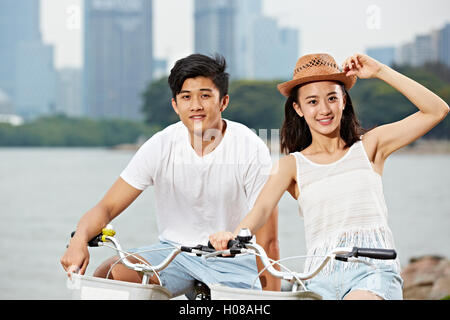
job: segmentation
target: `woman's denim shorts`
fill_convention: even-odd
[[[324,300],[339,300],[344,299],[346,295],[355,290],[364,290],[375,294],[385,300],[402,300],[403,296],[402,289],[403,285],[403,281],[399,274],[394,266],[381,263],[376,263],[374,267],[369,266],[363,263],[358,263],[354,266],[350,266],[345,270],[343,270],[344,264],[356,262],[350,262],[334,261],[334,267],[330,274],[324,274],[321,271],[317,276],[306,282],[307,289],[321,295]]]
[[[220,258],[214,257],[206,259],[198,256],[189,254],[182,252],[163,270],[158,273],[161,281],[161,285],[165,287],[171,292],[174,297],[184,294],[189,298],[194,298],[194,286],[195,280],[203,282],[207,285],[216,283],[235,288],[252,288],[261,290],[261,285],[259,280],[255,255],[237,255],[233,258]],[[129,252],[135,253],[143,258],[152,265],[156,265],[162,262],[170,253],[174,249],[174,245],[167,242],[160,242],[160,243],[145,247],[129,250]]]

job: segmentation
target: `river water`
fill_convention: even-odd
[[[74,230],[81,215],[99,201],[106,191],[116,179],[133,155],[131,151],[117,151],[101,148],[0,148],[0,247],[1,251],[0,274],[0,299],[68,299],[72,295],[66,287],[66,277],[59,261],[64,252],[70,232]],[[429,254],[450,257],[450,173],[449,169],[450,155],[429,155],[393,154],[386,163],[383,176],[384,190],[389,212],[389,222],[394,235],[400,261],[404,265],[413,257]],[[153,188],[149,188],[121,215],[112,222],[125,249],[157,241]],[[279,235],[281,257],[305,254],[303,222],[299,217],[296,201],[286,194],[279,203]],[[106,248],[93,248],[87,274],[92,274],[96,265],[114,253]],[[287,267],[301,268],[301,261],[286,262]]]

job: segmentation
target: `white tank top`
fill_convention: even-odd
[[[300,214],[304,219],[306,245],[308,252],[308,257],[305,262],[305,272],[311,271],[323,258],[311,256],[324,256],[330,250],[336,247],[365,247],[394,249],[393,237],[387,221],[388,213],[383,192],[382,179],[380,175],[374,171],[365,151],[362,141],[358,141],[352,145],[342,158],[330,164],[316,164],[299,152],[292,153],[296,157],[297,171],[297,183],[300,191],[298,201]],[[389,260],[376,260],[370,259],[371,262],[395,265],[399,273],[400,267],[398,257],[395,261]],[[334,263],[329,263],[322,273],[329,273],[333,268]],[[346,263],[344,267],[346,269],[358,263]]]

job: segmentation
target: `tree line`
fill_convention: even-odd
[[[95,120],[87,118],[70,118],[63,115],[42,117],[19,126],[12,126],[8,124],[0,124],[0,146],[6,146],[10,147],[14,146],[59,147],[111,147],[119,144],[130,143],[134,143],[141,137],[149,137],[161,128],[148,125],[143,122],[139,122],[113,119],[109,120]]]
[[[286,80],[263,81],[243,80],[231,81],[229,90],[230,100],[229,106],[223,113],[224,118],[242,123],[253,129],[280,129],[284,118],[284,105],[286,100],[278,91],[275,85]],[[362,126],[366,129],[400,120],[417,111],[417,108],[398,91],[385,83],[377,79],[359,79],[353,88],[349,92],[356,112]],[[143,96],[144,100],[143,110],[146,118],[146,123],[166,126],[179,120],[177,116],[173,111],[170,102],[171,92],[168,86],[166,77],[150,84]],[[397,71],[417,81],[434,92],[450,105],[450,69],[440,64],[428,64],[420,68],[415,68],[407,66],[400,67],[394,66]],[[435,139],[450,139],[450,117],[448,117],[425,136]]]
[[[172,96],[166,77],[150,83],[142,95],[142,109],[145,119],[140,122],[116,119],[106,120],[96,120],[85,118],[70,118],[62,115],[43,117],[16,127],[6,124],[0,124],[0,146],[66,146],[70,147],[87,146],[112,146],[124,143],[135,143],[139,137],[147,138],[163,128],[180,120],[172,108],[170,100]],[[275,85],[286,80],[263,81],[245,80],[231,81],[229,90],[230,102],[228,107],[223,113],[224,118],[242,123],[252,129],[280,129],[284,116],[284,107],[285,99],[278,91]],[[417,108],[400,93],[382,81],[375,79],[359,80],[350,92],[354,107],[362,126],[367,129],[384,124],[398,121],[417,111]],[[446,102],[450,104],[450,69],[443,65],[435,64],[429,64],[419,68],[406,66],[393,68],[401,73],[417,81],[434,92]],[[425,137],[436,139],[450,139],[450,117],[448,117],[428,133]]]

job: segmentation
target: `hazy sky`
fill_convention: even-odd
[[[443,27],[445,23],[450,23],[450,0],[409,1],[405,0],[345,0],[341,1],[331,0],[314,1],[296,0],[263,0],[265,15],[277,18],[280,25],[294,27],[300,29],[300,55],[315,52],[327,52],[333,55],[339,64],[348,56],[356,52],[364,52],[367,47],[390,45],[396,46],[413,40],[416,35],[428,33],[433,30]],[[45,42],[55,45],[55,62],[57,67],[82,66],[82,0],[41,0],[41,31]],[[193,0],[154,0],[154,55],[159,58],[168,58],[170,68],[174,61],[193,52]]]

